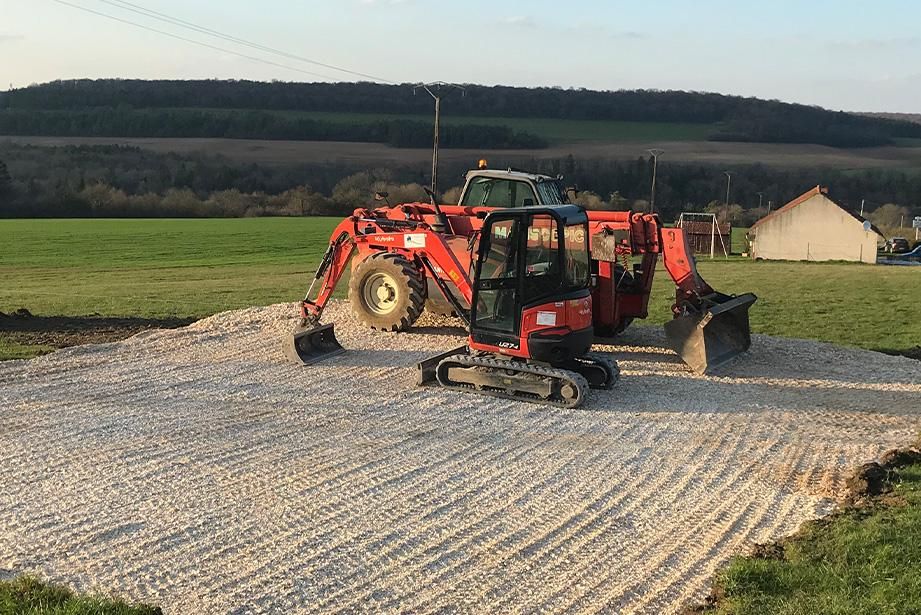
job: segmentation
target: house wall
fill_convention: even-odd
[[[842,260],[875,263],[876,259],[878,235],[873,231],[865,231],[862,223],[825,196],[818,194],[785,212],[777,214],[765,220],[752,229],[755,237],[752,246],[753,257],[769,260],[806,260],[813,261]]]

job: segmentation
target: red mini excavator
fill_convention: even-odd
[[[492,211],[482,217],[482,226],[471,245],[473,276],[460,261],[450,245],[451,237],[440,224],[355,216],[341,223],[315,279],[335,286],[354,251],[371,247],[379,261],[371,271],[372,281],[360,271],[354,271],[373,306],[409,301],[410,288],[399,297],[401,286],[392,284],[394,278],[424,270],[443,297],[469,326],[467,345],[420,362],[418,366],[420,384],[435,382],[444,387],[503,397],[574,407],[582,403],[589,388],[611,388],[619,375],[613,361],[587,354],[594,339],[588,221],[585,211],[573,204],[553,207],[529,207]],[[341,350],[331,325],[318,325],[322,308],[317,309],[308,299],[302,312],[303,322],[291,338],[288,353],[293,360],[307,364]],[[425,277],[416,274],[410,286],[424,293]]]

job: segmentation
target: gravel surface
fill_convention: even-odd
[[[326,312],[349,352],[309,368],[285,364],[280,343],[293,325],[293,307],[284,305],[222,313],[182,329],[145,332],[122,342],[68,349],[38,359],[0,363],[0,576],[32,572],[87,590],[97,589],[164,606],[165,613],[385,611],[437,612],[584,611],[668,613],[705,594],[714,570],[755,542],[776,538],[830,509],[842,490],[846,469],[914,436],[921,412],[921,365],[917,361],[812,342],[755,336],[754,349],[721,377],[697,377],[667,350],[657,329],[634,326],[612,350],[624,373],[615,391],[595,392],[584,408],[569,410],[414,387],[414,361],[460,343],[460,330],[426,316],[414,334],[379,334],[359,328],[342,302]]]

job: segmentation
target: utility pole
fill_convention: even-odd
[[[434,99],[435,103],[434,135],[433,146],[432,169],[432,182],[431,189],[433,193],[437,194],[437,183],[440,134],[440,112],[443,89],[458,89],[465,94],[465,89],[459,85],[442,82],[434,82],[430,83],[420,83],[413,88],[414,95],[418,89],[423,89]]]
[[[862,199],[861,202],[860,212],[860,216],[863,217],[864,215],[865,199]]]
[[[650,207],[650,213],[655,213],[655,208],[656,181],[657,175],[657,162],[659,156],[665,153],[664,150],[656,149],[649,149],[648,151],[653,158],[654,162],[652,180]]]
[[[726,175],[727,179],[726,198],[725,203],[728,208],[730,198],[731,178],[732,174],[728,171],[724,171],[723,174]]]

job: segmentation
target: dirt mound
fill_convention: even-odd
[[[754,350],[718,378],[693,375],[668,349],[657,329],[638,327],[625,333],[623,346],[608,347],[621,366],[621,381],[613,391],[595,391],[584,408],[569,410],[415,387],[414,362],[460,342],[453,321],[425,317],[414,334],[374,333],[353,323],[346,305],[336,302],[327,312],[348,352],[306,369],[284,362],[281,342],[296,322],[291,305],[223,313],[175,330],[149,330],[116,344],[70,348],[34,360],[0,364],[0,470],[6,479],[0,497],[0,569],[39,574],[82,589],[105,588],[135,600],[163,605],[166,613],[248,610],[270,612],[352,610],[433,612],[594,611],[668,613],[706,595],[711,574],[735,554],[793,532],[803,521],[827,513],[846,492],[847,469],[913,437],[918,427],[921,372],[916,361],[815,343],[755,336]]]

